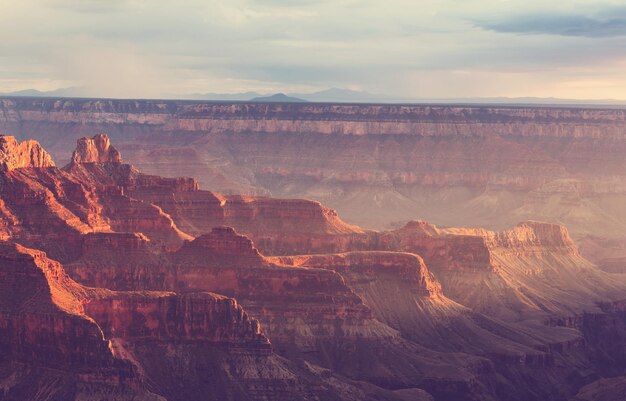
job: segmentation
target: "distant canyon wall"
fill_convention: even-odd
[[[425,219],[441,225],[474,226],[501,229],[527,219],[564,223],[578,239],[586,236],[626,238],[626,110],[591,108],[393,105],[223,103],[144,100],[15,99],[0,99],[0,132],[39,140],[60,166],[69,160],[77,138],[107,131],[125,159],[146,172],[170,176],[197,176],[201,187],[219,192],[253,194],[316,199],[337,210],[347,221],[373,228],[391,227],[413,219]]]

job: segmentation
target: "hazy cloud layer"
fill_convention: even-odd
[[[77,85],[93,96],[132,97],[162,97],[207,92],[307,92],[336,86],[406,97],[523,96],[548,96],[574,98],[624,98],[626,91],[625,59],[626,10],[621,1],[599,0],[538,1],[534,0],[390,0],[385,2],[370,0],[179,0],[0,0],[0,92],[30,88],[46,90]]]
[[[514,17],[501,21],[478,24],[485,28],[500,32],[573,36],[596,38],[620,36],[626,36],[626,17],[618,16],[613,16],[605,18],[594,18],[583,15],[569,15],[565,14],[547,15],[536,14],[534,15],[526,15]]]

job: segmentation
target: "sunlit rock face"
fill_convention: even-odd
[[[31,140],[22,142],[18,142],[15,137],[0,135],[0,169],[5,170],[13,170],[19,168],[53,167],[55,165],[51,157],[38,142]]]
[[[106,134],[99,134],[91,138],[82,138],[77,141],[77,147],[72,156],[72,163],[121,163],[121,155],[115,148],[110,145],[110,140]]]

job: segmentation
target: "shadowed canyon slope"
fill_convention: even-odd
[[[193,178],[168,178],[145,174],[122,160],[122,154],[105,134],[79,139],[68,164],[60,169],[38,144],[1,136],[0,160],[8,161],[0,173],[0,285],[2,348],[0,375],[8,399],[19,399],[55,386],[48,400],[85,399],[94,394],[102,399],[191,400],[388,400],[560,401],[593,393],[600,382],[626,375],[626,350],[620,341],[626,337],[626,317],[623,305],[626,281],[601,270],[583,257],[563,225],[528,221],[503,231],[441,227],[415,220],[396,230],[370,231],[344,222],[335,211],[315,201],[223,194],[202,190]]]

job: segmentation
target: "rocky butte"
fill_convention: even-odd
[[[59,169],[37,142],[21,142],[5,136],[2,157],[10,167],[0,169],[0,381],[6,399],[31,399],[45,392],[47,399],[169,400],[356,401],[458,400],[481,401],[577,400],[619,394],[626,372],[626,319],[624,297],[626,282],[619,274],[608,274],[583,256],[565,226],[529,220],[501,230],[441,227],[425,221],[410,221],[398,229],[372,230],[344,222],[337,212],[316,201],[204,191],[193,178],[151,176],[124,162],[107,135],[79,138],[69,163]],[[152,114],[173,113],[172,109],[152,106]],[[131,103],[124,110],[133,113],[141,102]],[[60,103],[67,112],[78,112],[68,103]],[[41,109],[56,114],[57,104]],[[110,106],[99,104],[100,113]]]

